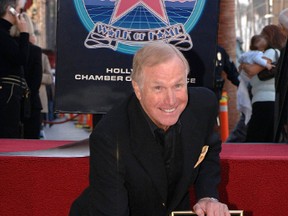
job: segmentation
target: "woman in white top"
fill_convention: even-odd
[[[268,42],[264,36],[262,35],[255,35],[251,38],[250,45],[250,50],[246,52],[243,53],[240,57],[238,61],[241,65],[242,63],[251,64],[257,64],[271,70],[273,66],[267,59],[266,57],[263,58],[265,50],[267,50],[268,46]],[[240,70],[240,74],[238,78],[240,82],[237,91],[237,108],[240,112],[244,114],[245,118],[245,126],[248,123],[251,117],[252,113],[252,104],[251,102],[249,90],[250,82],[251,77],[250,77],[246,74],[244,70]]]
[[[275,94],[275,80],[274,78],[264,81],[260,80],[257,74],[261,71],[265,69],[264,67],[256,64],[243,64],[242,68],[251,78],[250,83],[252,87],[252,115],[248,125],[247,133],[246,142],[273,142],[273,138],[274,118]],[[286,36],[282,32],[280,28],[276,25],[267,25],[262,29],[261,35],[265,36],[268,42],[269,47],[264,53],[263,58],[267,59],[268,63],[277,62],[280,55],[280,49],[285,46],[286,40]]]

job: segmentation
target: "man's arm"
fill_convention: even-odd
[[[200,165],[197,179],[195,183],[195,188],[198,201],[193,208],[197,215],[202,216],[206,215],[209,216],[229,216],[228,206],[218,201],[219,197],[218,192],[218,186],[220,182],[221,178],[220,171],[220,163],[221,141],[218,133],[215,132],[214,129],[215,124],[218,113],[218,104],[215,97],[211,97],[205,99],[206,103],[208,100],[211,107],[209,112],[210,117],[207,123],[207,135],[205,144],[209,145],[209,148],[204,160]]]
[[[208,140],[209,146],[209,150],[204,160],[201,165],[199,173],[199,177],[197,178],[197,182],[195,186],[197,195],[199,200],[193,207],[194,212],[199,216],[230,216],[229,210],[226,204],[222,203],[218,201],[219,197],[217,189],[220,181],[220,159],[219,155],[221,150],[221,142],[216,134],[212,134]],[[209,143],[210,140],[213,143]]]
[[[124,180],[123,176],[124,174],[124,170],[119,158],[121,157],[117,148],[117,143],[115,143],[104,133],[100,131],[102,129],[94,130],[90,137],[90,186],[91,190],[89,202],[89,215],[94,216],[94,215],[101,216],[129,216],[128,201],[128,197],[126,189],[124,186]]]

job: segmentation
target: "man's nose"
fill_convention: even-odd
[[[165,102],[170,105],[173,105],[174,104],[176,100],[176,96],[174,91],[172,89],[168,89],[166,93]]]

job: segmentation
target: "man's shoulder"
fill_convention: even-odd
[[[131,117],[131,111],[134,112],[135,110],[134,102],[137,100],[135,96],[130,96],[121,103],[115,106],[102,117],[93,130],[93,131],[90,136],[90,138],[94,139],[98,139],[100,135],[106,139],[114,140],[118,139],[120,144],[120,140],[126,140],[128,139],[131,127],[131,122],[133,117]],[[134,120],[135,121],[138,119]]]
[[[192,97],[198,99],[196,98],[201,99],[203,97],[207,97],[216,98],[215,93],[211,90],[205,87],[189,87],[188,90],[189,98]]]
[[[181,116],[181,122],[183,126],[185,125],[189,127],[190,127],[192,122],[203,125],[207,123],[207,121],[211,121],[210,120],[215,118],[218,112],[219,106],[218,100],[214,92],[207,88],[203,87],[191,87],[193,88],[189,88],[189,98],[188,103],[184,111]]]
[[[128,111],[131,101],[134,101],[133,96],[130,95],[122,101],[117,104],[110,109],[103,117],[97,125],[97,127],[108,127],[112,128],[118,127],[122,127],[121,125],[127,121],[128,121]]]
[[[203,110],[207,108],[208,107],[218,107],[218,100],[214,92],[211,90],[205,87],[190,87],[189,89],[188,87],[189,98],[188,102],[187,109],[199,110],[203,109]]]

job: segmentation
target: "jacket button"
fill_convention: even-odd
[[[166,206],[164,202],[163,201],[162,205],[164,208]]]

